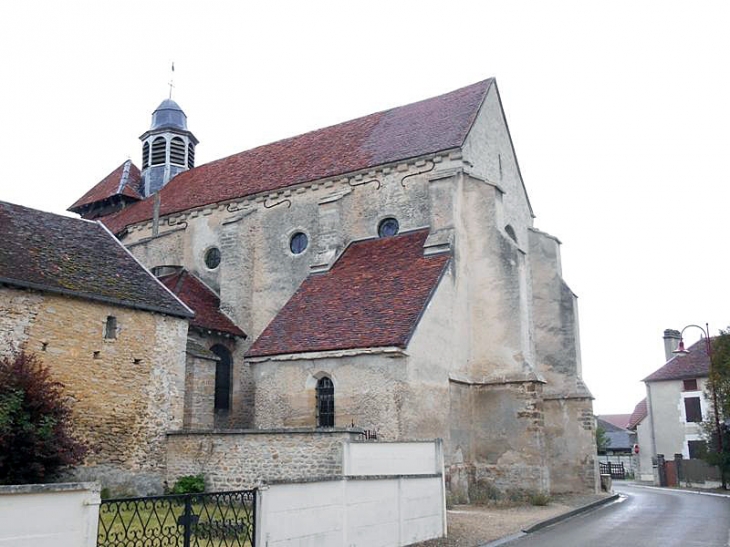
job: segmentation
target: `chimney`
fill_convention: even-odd
[[[668,361],[674,357],[673,351],[677,349],[679,343],[680,337],[680,332],[676,330],[672,329],[665,329],[663,335],[665,354],[666,361]]]

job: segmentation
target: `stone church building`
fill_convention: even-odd
[[[188,330],[188,345],[205,355],[186,371],[184,430],[189,431],[323,431],[367,430],[381,440],[443,439],[449,487],[457,497],[466,497],[478,487],[552,492],[593,491],[597,487],[592,396],[582,381],[576,298],[562,278],[559,239],[533,227],[534,215],[520,172],[495,80],[489,79],[446,94],[255,148],[195,167],[196,139],[181,108],[168,98],[153,113],[151,127],[142,136],[141,169],[127,160],[69,208],[84,218],[100,220],[142,264],[195,313]]]

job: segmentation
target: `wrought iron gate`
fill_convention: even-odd
[[[228,492],[159,496],[102,500],[100,508],[97,547],[255,547],[256,489]]]

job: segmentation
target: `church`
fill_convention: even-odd
[[[138,261],[195,313],[188,326],[187,352],[202,357],[186,369],[182,432],[218,435],[235,432],[248,436],[267,431],[292,436],[331,431],[358,432],[378,441],[443,439],[447,486],[457,500],[467,501],[491,491],[593,492],[597,486],[592,396],[582,380],[576,298],[562,277],[559,239],[534,227],[534,216],[511,140],[496,81],[488,79],[445,94],[248,150],[196,167],[197,139],[188,126],[186,115],[176,102],[166,98],[153,113],[150,128],[141,135],[141,167],[127,160],[68,208],[83,218],[102,222]]]

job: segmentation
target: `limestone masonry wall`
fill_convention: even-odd
[[[74,431],[90,448],[85,464],[75,476],[88,480],[100,480],[107,486],[144,493],[161,491],[165,456],[165,433],[182,427],[187,320],[78,298],[4,288],[0,294],[1,318],[22,316],[25,321],[18,321],[14,330],[2,329],[3,333],[11,332],[9,344],[2,347],[20,347],[36,356],[50,368],[53,378],[62,383],[72,403]],[[107,340],[103,334],[108,315],[116,318],[115,337]]]
[[[180,476],[204,473],[206,481],[206,488],[211,491],[250,488],[262,482],[307,480],[342,476],[342,441],[358,439],[360,433],[341,429],[321,431],[298,429],[285,430],[267,431],[252,430],[205,433],[170,433],[167,438],[167,482],[172,485]]]
[[[0,351],[7,353],[18,351],[25,343],[29,335],[29,329],[36,317],[42,301],[41,295],[34,292],[0,287]]]

